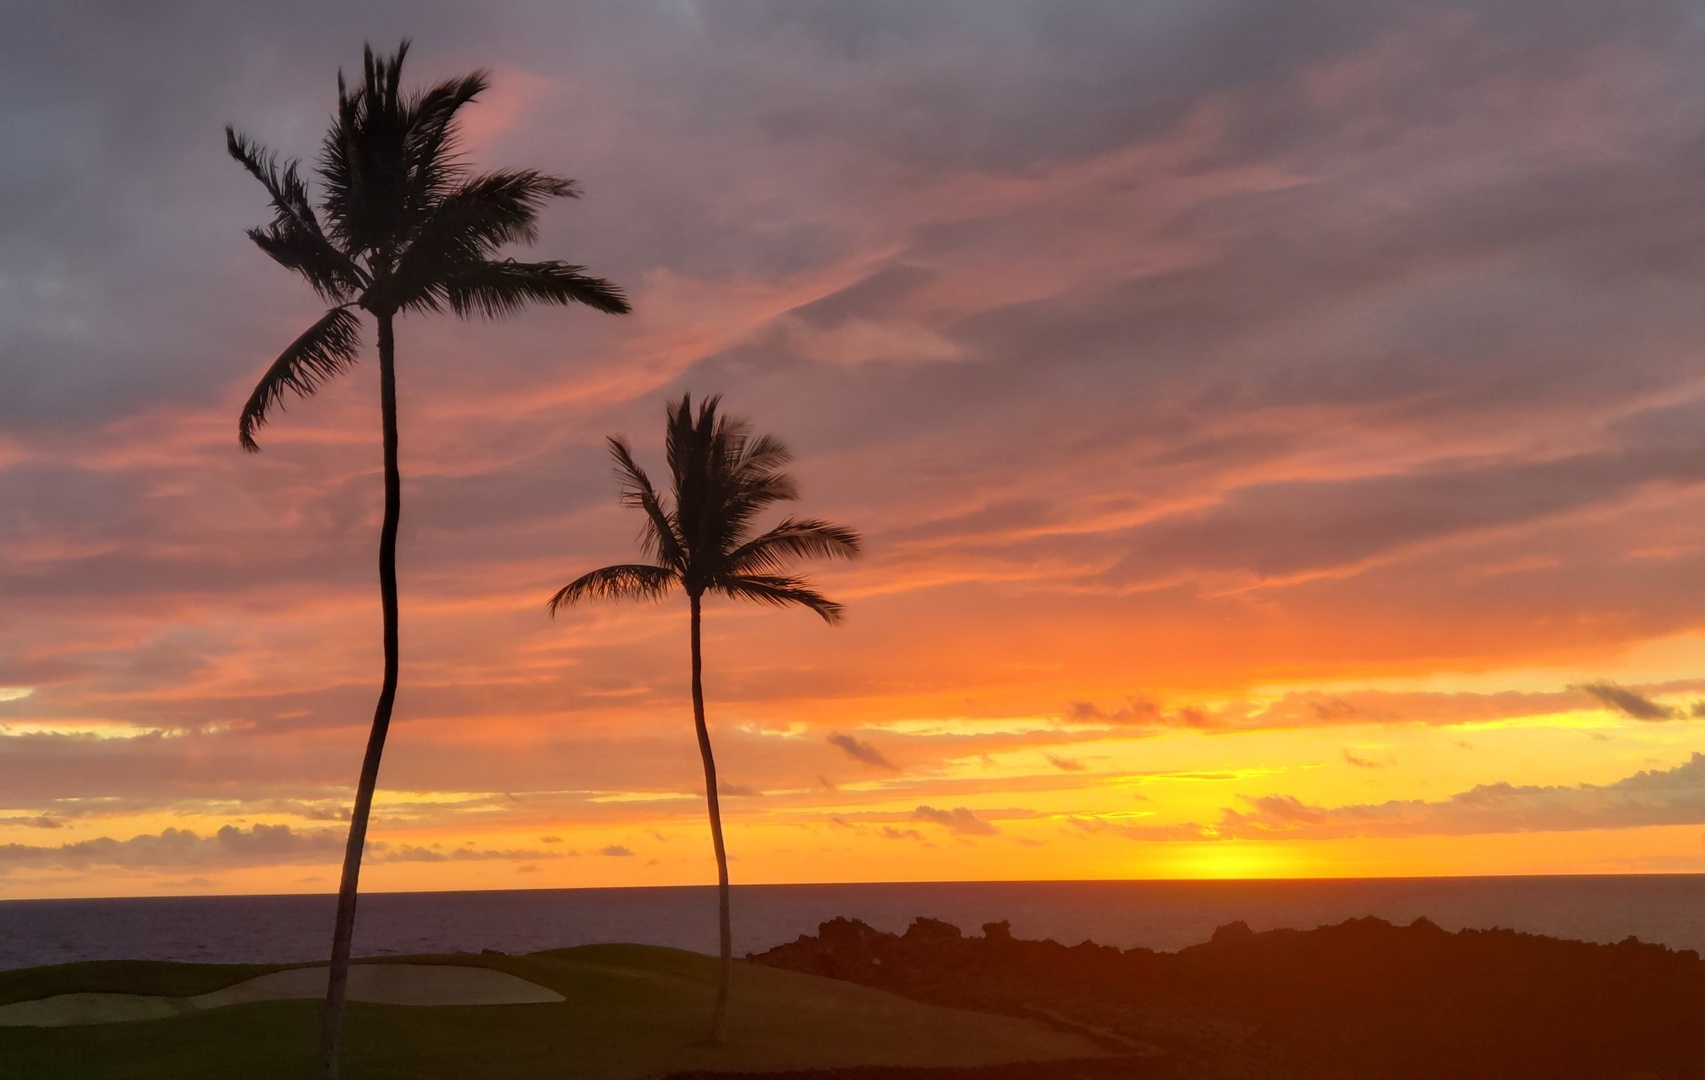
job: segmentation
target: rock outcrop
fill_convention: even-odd
[[[1173,953],[1016,939],[1005,922],[988,924],[979,938],[938,920],[920,919],[899,936],[837,918],[810,935],[750,958],[753,962],[847,980],[938,1003],[1056,1020],[1119,1042],[1163,1046],[1185,1075],[1208,1077],[1338,1078],[1531,1077],[1705,1077],[1705,966],[1696,954],[1628,939],[1613,946],[1567,941],[1497,929],[1448,932],[1423,918],[1406,927],[1367,917],[1312,930],[1253,931],[1241,922],[1219,928],[1209,942]]]

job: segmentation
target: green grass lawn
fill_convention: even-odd
[[[422,962],[475,964],[511,973],[563,993],[563,1003],[466,1007],[350,1006],[344,1058],[348,1080],[515,1080],[560,1077],[636,1080],[685,1069],[765,1070],[874,1065],[948,1066],[1096,1056],[1094,1048],[1078,1038],[1012,1018],[934,1007],[843,982],[737,963],[728,1040],[718,1048],[704,1045],[716,969],[715,959],[681,951],[634,945],[603,945],[512,956],[415,957]],[[300,1080],[308,1074],[317,1030],[318,1002],[294,1001],[233,1006],[171,1019],[58,1028],[0,1028],[0,1076],[49,1080],[183,1080],[200,1077]],[[0,972],[0,1004],[61,993],[98,991],[187,996],[219,989],[278,967],[111,962]]]

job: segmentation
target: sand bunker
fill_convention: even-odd
[[[73,993],[0,1006],[0,1026],[52,1027],[168,1018],[241,1003],[324,997],[328,968],[321,966],[285,970],[260,976],[211,993],[185,998],[113,993]],[[347,997],[350,1001],[410,1006],[531,1004],[564,1001],[561,994],[513,975],[482,967],[385,963],[352,966]]]

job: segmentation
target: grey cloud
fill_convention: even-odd
[[[0,826],[16,826],[45,829],[56,829],[64,827],[64,822],[58,818],[43,814],[41,815],[0,817]]]
[[[889,314],[921,286],[937,278],[939,274],[926,268],[902,263],[895,263],[875,271],[853,284],[794,308],[790,314],[815,326],[831,327],[853,318],[871,318]]]
[[[565,857],[563,852],[524,849],[486,849],[465,847],[449,849],[411,845],[392,846],[377,844],[371,857],[374,862],[442,862],[554,859]]]
[[[956,807],[949,810],[939,809],[926,805],[920,805],[911,813],[911,820],[928,822],[942,826],[957,835],[978,836],[990,836],[999,834],[1000,830],[996,826],[977,817],[975,813],[966,807]]]
[[[1194,841],[1215,839],[1216,835],[1212,831],[1193,823],[1177,824],[1146,824],[1124,820],[1080,815],[1066,819],[1073,830],[1086,834],[1093,835],[1111,834],[1134,840],[1149,841]]]
[[[598,854],[610,857],[633,857],[636,853],[627,847],[622,845],[609,845],[598,850]]]
[[[1051,754],[1044,754],[1045,758],[1054,766],[1062,771],[1075,772],[1085,771],[1086,767],[1080,760],[1065,758]]]
[[[1337,721],[1363,718],[1360,709],[1338,696],[1309,701],[1309,707],[1320,721]]]
[[[292,814],[309,821],[330,822],[348,822],[351,817],[351,810],[348,804],[337,800],[314,802],[292,799],[263,800],[251,808],[251,812]]]
[[[1227,810],[1212,831],[1218,836],[1242,838],[1449,835],[1603,829],[1705,823],[1705,754],[1694,753],[1688,762],[1668,770],[1643,771],[1607,785],[1520,786],[1503,783],[1482,785],[1439,801],[1395,800],[1384,803],[1326,807],[1304,803],[1292,796],[1275,795],[1246,799],[1248,810]]]
[[[1269,98],[1295,67],[1321,61],[1364,44],[1389,23],[1392,9],[1381,5],[1293,4],[1280,11],[1252,3],[1210,8],[1178,1],[1134,6],[1099,2],[1061,6],[1031,3],[705,5],[700,11],[722,41],[769,41],[769,48],[805,54],[820,76],[794,97],[771,104],[762,121],[776,139],[835,137],[869,144],[915,171],[1021,172],[1156,138],[1211,94]],[[875,69],[887,76],[875,86],[852,88],[849,75]],[[1281,132],[1295,125],[1295,116],[1267,116]]]
[[[1064,718],[1077,722],[1111,723],[1120,725],[1158,723],[1164,719],[1161,710],[1157,703],[1141,698],[1133,698],[1112,711],[1105,710],[1091,701],[1072,701],[1067,708]]]
[[[1611,452],[1524,463],[1468,463],[1422,471],[1328,481],[1292,481],[1255,485],[1237,491],[1209,510],[1177,515],[1132,531],[1130,554],[1109,575],[1116,580],[1176,572],[1181,568],[1218,572],[1247,572],[1263,579],[1343,567],[1411,545],[1478,530],[1515,525],[1631,494],[1640,485],[1658,481],[1689,482],[1705,477],[1705,444],[1675,453]]]
[[[842,733],[831,733],[827,738],[828,742],[851,758],[864,764],[890,771],[899,772],[897,767],[875,746],[854,736]]]
[[[158,834],[141,834],[122,841],[107,837],[49,847],[18,844],[0,845],[0,873],[11,867],[45,867],[81,870],[100,867],[157,870],[179,870],[184,868],[311,864],[334,861],[342,851],[344,834],[333,830],[299,832],[286,825],[257,824],[247,831],[229,824],[209,836],[169,827]]]
[[[1686,714],[1674,707],[1660,704],[1636,692],[1607,681],[1581,684],[1580,689],[1611,709],[1639,720],[1656,721],[1676,719]]]
[[[1155,705],[1147,715],[1166,726],[1225,731],[1414,723],[1441,726],[1569,712],[1579,707],[1579,697],[1574,687],[1551,692],[1505,691],[1483,693],[1356,691],[1327,694],[1305,691],[1289,691],[1276,699],[1256,705],[1235,701],[1211,711],[1182,707],[1170,712]],[[1091,720],[1100,712],[1091,706],[1068,711],[1069,718]],[[1693,684],[1675,684],[1675,690],[1691,688]]]

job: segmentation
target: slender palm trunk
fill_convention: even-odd
[[[730,987],[732,953],[729,874],[721,820],[715,763],[706,721],[702,685],[701,627],[701,598],[697,593],[689,596],[691,611],[691,686],[696,730],[704,769],[708,809],[719,880],[719,919],[720,953],[718,985],[709,1036],[711,1043],[720,1043],[724,1038]]]
[[[400,481],[392,315],[379,314],[378,327],[385,486],[384,516],[379,547],[379,572],[383,618],[384,675],[357,788],[340,882],[327,992],[322,1019],[319,1074],[322,1080],[337,1080],[339,1044],[345,1002],[362,855],[381,758],[391,717],[398,679],[398,600],[396,566],[396,546],[400,513]]]

